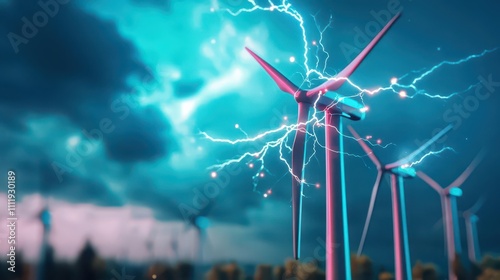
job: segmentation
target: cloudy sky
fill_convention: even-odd
[[[292,254],[290,196],[291,177],[277,147],[268,150],[262,162],[250,156],[219,170],[213,166],[261,150],[266,143],[284,137],[280,131],[260,140],[236,145],[208,140],[202,132],[219,139],[245,139],[296,121],[296,102],[281,91],[243,48],[248,45],[297,84],[318,85],[318,75],[305,75],[312,68],[329,77],[342,70],[397,9],[404,13],[352,76],[352,82],[365,90],[390,86],[392,77],[400,77],[399,84],[408,86],[416,79],[416,87],[404,89],[409,97],[400,97],[401,86],[357,99],[369,107],[366,120],[352,124],[363,137],[370,134],[372,143],[382,142],[373,149],[383,162],[391,162],[409,153],[449,123],[455,126],[446,140],[432,147],[435,152],[445,147],[453,148],[415,165],[446,187],[462,172],[483,146],[488,149],[487,156],[463,186],[464,195],[458,202],[459,211],[468,209],[482,196],[488,197],[479,212],[478,230],[482,252],[500,254],[498,239],[500,228],[495,216],[500,195],[497,171],[500,150],[495,144],[498,137],[500,74],[497,30],[500,22],[496,14],[498,4],[491,1],[456,1],[452,6],[446,1],[345,1],[290,1],[288,12],[256,10],[232,15],[240,9],[252,10],[253,4],[242,0],[183,1],[179,0],[68,1],[45,6],[33,1],[0,1],[0,93],[1,169],[6,183],[8,170],[15,170],[20,248],[29,259],[37,259],[42,229],[36,215],[47,201],[54,219],[50,239],[60,258],[73,258],[89,238],[102,256],[140,261],[156,258],[173,260],[194,258],[195,231],[184,223],[185,214],[197,207],[210,219],[204,257],[206,261],[233,260],[252,263],[280,263]],[[412,261],[423,260],[442,264],[445,260],[439,196],[419,179],[412,179],[405,186]],[[376,170],[355,140],[345,138],[345,158],[350,241],[352,252],[358,247]],[[304,192],[303,257],[312,257],[324,238],[325,203],[323,135],[319,127],[317,152],[306,168],[306,180],[312,184]],[[384,180],[364,251],[380,265],[392,266],[393,258],[389,185]],[[359,90],[347,84],[338,93],[358,96]],[[5,183],[0,191],[0,201],[6,201],[7,188]],[[1,253],[6,252],[6,233],[2,231]],[[449,61],[421,78],[417,78],[443,61]],[[253,178],[263,161],[262,177]],[[156,245],[153,252],[147,249],[148,240]],[[290,161],[290,154],[283,148],[283,159]],[[1,206],[0,213],[5,220],[7,207]],[[269,9],[268,1],[255,2]],[[292,144],[293,132],[284,142]],[[465,246],[465,232],[462,224],[462,241]]]

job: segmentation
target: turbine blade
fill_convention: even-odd
[[[441,195],[444,189],[435,181],[422,171],[417,171],[416,175],[431,187],[437,192]]]
[[[358,142],[365,152],[375,165],[379,170],[381,168],[381,164],[377,157],[376,156],[373,151],[365,142],[354,129],[352,126],[348,126],[348,128],[353,136],[355,137],[357,142]]]
[[[300,236],[302,217],[302,181],[305,156],[305,143],[307,132],[307,123],[309,115],[309,105],[303,103],[299,103],[298,114],[298,119],[297,121],[298,125],[292,149],[292,224],[293,250],[294,258],[297,259],[300,257]]]
[[[485,196],[481,196],[479,200],[477,201],[476,202],[472,207],[465,211],[463,213],[464,216],[469,216],[473,215],[478,212],[483,205],[486,199],[486,197]]]
[[[327,81],[321,85],[308,91],[306,96],[312,96],[320,92],[324,93],[328,90],[330,91],[334,91],[341,87],[346,80],[356,69],[363,60],[369,53],[382,37],[399,17],[401,13],[397,13],[385,26],[372,40],[354,60],[333,78]]]
[[[255,53],[247,47],[244,47],[264,69],[271,77],[282,91],[286,92],[293,95],[296,94],[294,93],[300,90],[300,89],[276,69]]]
[[[371,219],[378,192],[379,187],[381,183],[383,174],[383,171],[379,170],[375,183],[373,187],[370,202],[368,211],[364,226],[362,235],[360,243],[358,248],[357,255],[360,256],[363,250],[363,249]]]
[[[477,167],[484,157],[486,153],[486,149],[482,149],[476,156],[473,160],[469,165],[457,179],[450,184],[447,188],[456,187],[460,187],[471,174]]]
[[[454,126],[450,124],[429,140],[421,146],[416,150],[407,156],[393,163],[386,165],[386,168],[389,169],[395,168],[409,163],[410,162],[417,156],[425,150],[435,142],[451,131],[453,127]]]

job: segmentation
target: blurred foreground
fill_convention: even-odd
[[[44,264],[38,265],[23,261],[22,255],[17,255],[14,273],[8,270],[9,264],[5,259],[1,259],[0,272],[0,279],[25,280],[137,280],[145,279],[166,280],[271,280],[325,280],[325,274],[316,262],[304,263],[288,260],[282,265],[277,266],[267,265],[259,265],[244,269],[235,262],[231,263],[217,264],[211,267],[207,266],[197,266],[191,263],[183,262],[172,264],[158,262],[153,264],[127,264],[109,260],[105,260],[98,255],[91,245],[87,243],[74,263],[55,260],[53,251],[50,247],[46,252]],[[500,258],[486,256],[480,263],[471,265],[467,268],[457,260],[455,269],[460,280],[500,280]],[[356,257],[354,254],[351,258],[352,275],[354,280],[394,280],[393,274],[389,271],[382,270],[374,271],[372,260],[366,256]],[[415,280],[428,280],[447,279],[440,272],[435,265],[417,262],[413,268],[413,276]]]

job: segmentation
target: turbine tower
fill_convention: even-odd
[[[481,161],[485,154],[485,150],[483,148],[476,156],[470,164],[459,177],[448,186],[444,188],[426,174],[420,171],[416,174],[420,178],[436,191],[441,197],[442,212],[444,219],[443,219],[445,231],[445,239],[447,251],[449,280],[457,280],[457,276],[453,268],[455,257],[459,257],[462,251],[461,247],[456,198],[462,196],[463,191],[459,188],[471,174]]]
[[[271,77],[281,90],[292,95],[298,104],[298,125],[292,149],[292,226],[293,254],[295,259],[300,258],[300,237],[302,202],[303,174],[305,155],[305,142],[307,131],[307,124],[311,107],[325,112],[326,179],[326,247],[326,278],[330,280],[351,280],[350,265],[350,253],[349,249],[344,170],[342,127],[342,117],[354,120],[360,120],[364,118],[365,114],[361,104],[337,94],[330,97],[326,95],[328,91],[335,91],[340,88],[401,14],[397,13],[350,64],[334,77],[316,88],[307,90],[299,88],[272,66],[248,48],[246,49],[257,61]]]
[[[412,271],[409,248],[404,193],[404,178],[414,178],[416,174],[415,169],[411,167],[411,162],[420,154],[435,142],[449,132],[454,126],[449,125],[416,150],[407,156],[393,163],[383,165],[373,152],[355,130],[350,126],[348,127],[354,137],[375,165],[378,171],[377,177],[372,192],[367,216],[364,227],[362,236],[358,250],[358,256],[361,254],[364,244],[371,219],[379,187],[385,174],[390,174],[391,178],[392,209],[393,215],[393,230],[395,263],[395,278],[399,280],[408,279],[412,279]]]
[[[469,259],[472,263],[476,263],[481,257],[480,253],[478,236],[477,231],[477,222],[479,219],[476,214],[479,210],[484,202],[484,197],[478,201],[469,209],[463,212],[463,216],[465,220],[466,229],[467,237],[468,253]]]

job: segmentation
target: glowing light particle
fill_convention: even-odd
[[[296,59],[294,56],[291,56],[289,59],[290,62],[293,63],[297,60]]]
[[[402,90],[399,92],[399,96],[402,98],[406,98],[407,96],[407,95],[406,91]]]
[[[286,121],[289,119],[287,118],[289,117],[285,116],[282,118]]]
[[[266,193],[262,195],[264,196],[262,197],[267,198],[268,196],[268,194]]]
[[[237,130],[238,129],[240,128],[239,124],[235,124],[234,126]]]
[[[155,275],[154,273],[152,276],[152,279],[156,279],[157,277],[156,273]]]
[[[368,112],[369,110],[369,106],[366,106],[362,108],[359,110],[362,112]]]
[[[368,135],[364,138],[367,140],[372,139],[373,136],[369,135]]]
[[[249,168],[253,168],[254,166],[254,164],[253,163],[249,163],[248,166]]]
[[[272,194],[272,190],[271,189],[267,191],[267,194],[270,194],[268,195]]]
[[[214,170],[212,173],[211,171],[211,176],[212,178],[216,178],[217,176],[217,174]]]
[[[312,42],[312,45],[316,46],[317,44],[317,43],[314,39]]]
[[[376,143],[380,145],[382,142],[382,140],[381,139],[377,139]]]
[[[259,175],[262,179],[265,175],[262,171]]]
[[[321,183],[316,183],[315,186],[318,190],[319,189],[321,185],[319,184]]]
[[[73,136],[69,138],[67,142],[69,146],[74,147],[78,145],[80,141],[80,138],[77,136]]]
[[[398,78],[394,77],[393,78],[392,77],[390,81],[391,85],[397,84],[396,83],[398,82]]]

